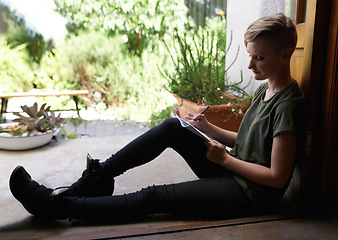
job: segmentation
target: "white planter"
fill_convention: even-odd
[[[55,131],[54,131],[43,134],[32,136],[17,137],[13,136],[0,136],[0,149],[9,150],[24,150],[36,148],[44,145],[51,141],[52,138]]]

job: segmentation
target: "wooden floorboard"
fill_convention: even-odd
[[[128,224],[121,228],[122,225],[112,225],[111,228],[103,230],[99,228],[90,232],[81,232],[59,236],[50,237],[45,239],[55,240],[74,239],[72,240],[97,239],[103,239],[126,238],[151,235],[171,233],[178,232],[195,230],[208,229],[222,227],[226,227],[238,225],[249,224],[280,220],[293,218],[296,216],[289,214],[283,214],[267,215],[263,216],[242,218],[223,220],[198,220],[176,221],[172,221],[170,220],[166,221],[162,220],[148,223],[143,222],[138,224]]]

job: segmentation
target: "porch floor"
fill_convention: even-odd
[[[110,239],[114,238],[133,239],[265,239],[321,239],[332,240],[338,238],[338,215],[329,216],[299,215],[292,207],[287,210],[282,209],[271,215],[236,219],[220,220],[181,218],[164,215],[154,216],[138,221],[131,221],[115,224],[91,224],[75,221],[71,222],[65,221],[47,221],[32,216],[14,199],[9,190],[8,179],[13,169],[18,165],[24,166],[34,179],[43,184],[52,188],[57,186],[68,185],[78,178],[85,167],[85,159],[88,151],[94,158],[105,159],[143,132],[146,128],[136,128],[132,131],[129,127],[125,132],[118,131],[112,132],[107,136],[102,136],[83,137],[79,139],[53,142],[41,148],[24,151],[10,151],[0,150],[0,213],[0,239]],[[152,162],[136,169],[131,170],[116,178],[116,184],[115,195],[134,191],[152,184],[162,184],[197,179],[181,157],[172,150],[168,149]],[[103,121],[98,121],[95,126],[91,126],[87,131],[93,131],[93,127],[102,128]],[[287,206],[292,206],[289,201]]]

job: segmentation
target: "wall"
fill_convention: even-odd
[[[254,10],[258,8],[259,0],[228,0],[227,11],[227,44],[229,44],[232,35],[232,42],[231,46],[227,55],[226,62],[227,66],[229,66],[235,58],[239,46],[239,53],[236,61],[232,67],[228,70],[227,76],[230,82],[236,82],[240,80],[240,71],[242,71],[245,82],[243,85],[249,81],[252,77],[251,85],[247,88],[247,93],[255,90],[259,84],[252,78],[253,74],[247,67],[249,62],[247,61],[249,60],[244,43],[244,34],[246,29],[250,23],[257,19],[258,12]]]
[[[240,48],[239,55],[234,65],[229,69],[228,74],[229,81],[236,82],[240,80],[240,71],[242,71],[244,80],[243,86],[247,85],[251,78],[251,83],[246,92],[254,92],[257,87],[263,82],[261,81],[254,81],[252,72],[247,68],[249,61],[248,55],[245,48],[244,41],[244,34],[248,26],[254,21],[260,17],[270,15],[275,13],[287,11],[289,16],[293,18],[294,13],[291,10],[295,8],[295,0],[249,0],[251,1],[243,0],[227,0],[227,43],[229,44],[232,34],[232,44],[227,56],[227,66],[229,66],[235,58],[237,51],[239,45]]]

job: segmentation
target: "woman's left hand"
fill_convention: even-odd
[[[226,162],[226,159],[228,155],[227,150],[226,152],[225,146],[217,141],[212,139],[211,142],[205,142],[205,144],[207,147],[207,151],[206,155],[207,159],[208,159],[213,162],[220,165],[225,166]]]

